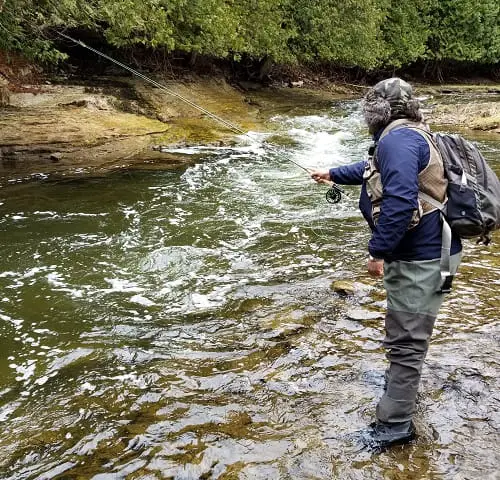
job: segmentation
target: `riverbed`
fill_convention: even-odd
[[[272,134],[254,132],[235,138],[234,145],[165,147],[163,154],[179,161],[166,168],[137,165],[101,175],[46,179],[9,185],[0,190],[1,261],[0,266],[0,478],[7,479],[318,479],[498,479],[499,410],[498,381],[500,284],[500,235],[489,248],[466,242],[464,260],[452,291],[440,312],[424,371],[416,418],[417,441],[376,455],[361,448],[352,434],[374,420],[374,408],[382,393],[385,362],[381,346],[385,302],[382,284],[366,275],[366,244],[370,235],[357,209],[358,187],[346,187],[341,202],[333,206],[325,201],[326,187],[314,184],[300,167],[332,167],[363,158],[370,142],[356,101],[337,100],[316,105],[285,105],[271,117]],[[476,137],[493,168],[500,173],[500,141],[495,135]],[[332,288],[337,281],[351,286],[345,294]]]

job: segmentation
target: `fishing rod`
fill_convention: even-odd
[[[73,42],[78,45],[104,58],[126,70],[145,81],[162,90],[174,97],[182,101],[212,119],[218,122],[239,135],[245,136],[254,141],[255,139],[251,137],[249,133],[244,131],[236,125],[213,113],[176,92],[127,65],[84,43],[84,42],[62,32],[58,31],[58,35]],[[326,201],[333,204],[338,203],[341,199],[341,195],[345,191],[333,182],[326,194]],[[310,170],[286,156],[288,161],[310,174]],[[266,147],[273,150],[271,145]],[[278,150],[274,149],[275,153]]]

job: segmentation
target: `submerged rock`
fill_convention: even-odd
[[[354,296],[360,298],[366,298],[370,292],[375,288],[371,286],[360,282],[346,280],[336,280],[331,285],[331,289],[336,293],[343,296]]]
[[[355,293],[355,289],[354,282],[343,280],[339,280],[332,283],[331,288],[334,292],[339,294],[342,295],[348,296],[356,294]]]
[[[362,321],[365,320],[369,320],[380,319],[384,318],[384,313],[360,308],[353,308],[347,312],[347,317],[352,320]]]

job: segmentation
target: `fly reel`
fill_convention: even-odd
[[[339,203],[342,197],[342,193],[345,191],[336,185],[334,183],[328,190],[326,193],[326,201],[331,204],[335,204]]]

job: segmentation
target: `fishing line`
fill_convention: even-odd
[[[210,118],[223,125],[232,131],[248,138],[253,142],[255,139],[249,133],[244,131],[236,125],[228,121],[213,113],[176,92],[127,65],[86,44],[80,40],[78,40],[65,33],[58,31],[58,35],[79,45],[106,59],[156,87],[187,104]],[[328,203],[335,204],[339,202],[344,191],[333,182],[326,194],[326,199]],[[307,168],[286,156],[286,160],[310,174],[311,170]],[[264,147],[274,151],[276,154],[280,151],[269,145],[264,145]]]

